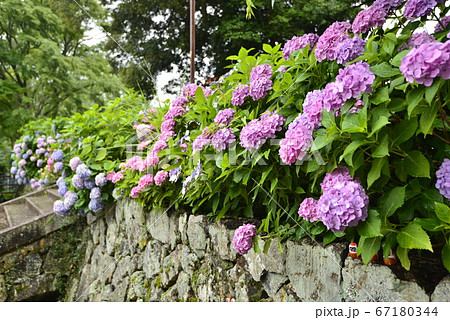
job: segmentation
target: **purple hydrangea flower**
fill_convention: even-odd
[[[84,187],[84,181],[81,177],[76,174],[72,177],[72,184],[75,188],[79,189],[83,189]]]
[[[284,117],[273,112],[268,112],[261,115],[260,119],[255,119],[249,122],[242,130],[240,136],[240,143],[245,149],[249,150],[254,149],[258,149],[269,139],[275,138],[276,132],[281,130],[283,125],[285,121]]]
[[[385,11],[382,7],[378,6],[372,6],[367,9],[360,11],[355,18],[352,25],[352,31],[357,35],[361,33],[364,33],[375,27],[382,26],[386,20],[387,15],[387,11]]]
[[[10,172],[13,176],[14,175],[16,174],[18,170],[17,167],[11,167]]]
[[[84,184],[85,188],[89,189],[89,190],[95,187],[96,187],[95,180],[93,179],[84,179]]]
[[[36,166],[40,168],[41,167],[43,166],[44,162],[42,159],[38,159],[36,163]]]
[[[431,35],[429,35],[425,30],[424,32],[413,34],[407,42],[400,47],[399,47],[398,51],[408,50],[409,49],[413,48],[417,48],[423,44],[428,43],[434,42],[436,39]]]
[[[310,146],[313,139],[312,135],[312,131],[311,124],[308,123],[305,114],[299,114],[299,116],[290,124],[288,129],[286,132],[285,137],[280,143],[279,155],[281,159],[284,163],[289,165],[299,160],[299,161],[303,160],[307,150]]]
[[[180,116],[184,114],[185,113],[181,113],[181,109],[184,110],[184,108],[183,108],[189,101],[186,97],[182,96],[175,98],[172,102],[171,106],[172,106],[170,110],[169,108],[168,114],[169,114],[167,119],[172,119],[176,116]]]
[[[78,199],[78,196],[76,192],[71,191],[67,191],[64,196],[65,197],[64,202],[64,206],[68,209],[69,209],[75,204]]]
[[[25,159],[21,159],[18,163],[19,168],[20,167],[24,167],[26,165],[27,161]]]
[[[20,170],[19,172],[19,176],[22,178],[24,178],[26,175],[26,171],[24,170]]]
[[[73,158],[69,161],[69,165],[73,171],[76,171],[77,167],[82,164],[83,164],[83,163],[79,157],[75,157]]]
[[[432,10],[437,4],[436,0],[407,0],[403,10],[403,14],[406,18],[410,20],[414,20],[419,17],[425,16],[430,14]]]
[[[70,213],[69,209],[65,207],[64,202],[60,200],[56,200],[54,203],[53,207],[53,211],[60,216],[64,217],[68,215]]]
[[[233,244],[236,251],[242,255],[247,254],[249,251],[253,246],[254,236],[255,238],[256,232],[256,228],[254,225],[250,224],[244,224],[235,230],[234,236],[233,239]]]
[[[400,6],[404,1],[405,0],[376,0],[373,6],[378,6],[382,8],[387,12],[391,11],[391,10],[396,8]]]
[[[273,81],[268,78],[262,78],[254,81],[250,83],[250,89],[249,93],[253,100],[258,100],[266,97],[268,91],[272,89]]]
[[[247,96],[249,96],[250,88],[246,85],[239,85],[233,92],[231,102],[233,106],[241,106],[244,102]]]
[[[441,24],[440,24],[438,23],[435,27],[435,28],[434,32],[438,32],[443,30],[442,26],[440,25],[442,24],[444,27],[448,27],[447,26],[450,21],[450,16],[447,16],[440,19],[441,23]]]
[[[57,172],[61,172],[63,170],[64,164],[62,161],[59,161],[55,163],[54,166],[54,171]]]
[[[66,183],[64,178],[63,177],[59,177],[57,180],[56,185],[59,187],[66,186]]]
[[[123,196],[122,191],[116,188],[114,188],[112,194],[112,195],[115,200],[119,200],[123,198]]]
[[[101,191],[99,187],[95,187],[91,189],[90,194],[90,199],[96,199],[101,198]]]
[[[265,64],[261,64],[263,65],[259,65],[253,68],[250,74],[250,82],[251,82],[264,78],[271,78],[272,76],[272,70],[270,66],[271,65]]]
[[[58,192],[59,196],[64,197],[64,196],[68,191],[68,190],[67,186],[63,185],[61,185],[60,187],[59,185]]]
[[[324,90],[315,90],[308,93],[303,103],[303,112],[306,119],[306,123],[310,124],[312,129],[315,130],[320,126],[321,119],[323,106],[323,98]]]
[[[214,135],[214,132],[211,132],[209,127],[207,127],[203,129],[202,134],[197,137],[196,138],[193,142],[192,145],[192,149],[194,150],[201,151],[203,148],[211,143],[211,139]]]
[[[372,89],[371,84],[372,86],[375,76],[371,71],[368,64],[365,62],[359,61],[354,64],[352,64],[343,69],[339,69],[339,74],[336,78],[336,84],[342,94],[343,99],[346,100],[350,98],[356,98],[363,92],[370,93]]]
[[[92,172],[93,171],[89,170],[85,164],[81,164],[77,167],[76,172],[76,173],[80,178],[84,180],[89,178],[91,176]]]
[[[317,212],[317,200],[316,200],[312,198],[305,198],[300,205],[298,212],[299,216],[308,221],[313,222],[317,221],[319,218]]]
[[[339,167],[331,173],[327,173],[321,185],[323,193],[317,203],[317,211],[319,219],[324,223],[327,228],[333,231],[342,232],[347,227],[356,226],[359,222],[366,220],[368,208],[369,199],[360,183],[358,179],[352,179],[347,168]]]
[[[164,171],[160,170],[162,171],[158,171],[154,177],[154,183],[159,186],[161,186],[166,179],[167,181],[168,176],[168,172]]]
[[[300,49],[304,49],[308,44],[311,51],[312,49],[318,40],[319,36],[313,33],[308,33],[310,34],[304,34],[304,35],[300,37],[294,36],[291,40],[287,41],[283,48],[282,53],[283,51],[283,57],[285,60],[289,60],[291,53],[295,51]]]
[[[38,159],[34,156],[31,156],[30,159],[31,162],[34,162]]]
[[[420,84],[424,84],[426,86],[431,86],[434,78],[439,76],[445,79],[450,79],[450,41],[443,43],[437,42],[424,44],[417,48],[413,48],[402,60],[400,70],[408,82],[413,83],[415,81]]]
[[[325,59],[332,60],[336,59],[336,49],[339,43],[348,38],[348,32],[351,27],[350,23],[346,22],[334,22],[331,26],[327,28],[324,32],[319,38],[317,42],[315,52],[315,56],[319,62]]]
[[[26,154],[30,156],[33,154],[33,151],[29,149],[26,151]]]
[[[95,199],[91,199],[88,206],[90,211],[91,210],[94,213],[98,213],[102,211],[104,207],[104,204],[102,198],[97,198]]]
[[[360,56],[364,53],[364,48],[366,41],[358,37],[349,38],[341,42],[338,47],[336,51],[336,57],[338,63],[344,65],[349,62],[354,60]]]
[[[63,159],[63,151],[59,149],[57,150],[56,150],[52,153],[51,157],[55,162],[59,162],[60,161]]]
[[[173,183],[177,181],[179,178],[182,172],[182,170],[180,166],[169,171],[169,181]]]
[[[218,112],[214,120],[218,125],[221,125],[228,126],[234,118],[235,110],[228,108],[229,109],[225,109]]]
[[[107,184],[107,181],[105,173],[99,173],[95,178],[95,184],[99,187],[101,187]]]
[[[22,155],[22,158],[26,160],[27,158],[28,160],[29,155],[28,157],[28,153],[27,155],[26,153]]]
[[[437,181],[435,186],[439,191],[445,198],[450,199],[450,161],[447,157],[443,162],[440,167],[436,172]]]
[[[145,124],[138,124],[135,129],[137,134],[138,139],[142,141],[143,140],[145,140],[149,138],[153,129],[153,127],[149,125]]]
[[[232,129],[228,128],[222,128],[224,129],[219,129],[215,134],[211,141],[214,148],[218,151],[224,150],[225,149],[232,143],[236,140],[235,137],[236,136],[232,133]]]

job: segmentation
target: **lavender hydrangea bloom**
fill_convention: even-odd
[[[400,6],[404,1],[405,0],[376,0],[373,6],[378,6],[382,8],[387,12]]]
[[[319,36],[313,33],[309,33],[304,35],[300,37],[294,36],[291,40],[287,41],[283,48],[282,53],[283,51],[283,57],[285,60],[289,60],[291,53],[295,51],[300,49],[304,49],[308,44],[311,51],[312,47],[313,48],[319,38]]]
[[[356,98],[363,92],[370,93],[372,89],[371,84],[372,86],[375,76],[371,71],[368,64],[366,62],[358,61],[357,63],[350,65],[343,69],[339,69],[339,74],[336,78],[336,83],[340,91],[344,100],[351,98]]]
[[[265,64],[261,64],[263,65],[259,65],[253,68],[250,74],[250,82],[251,82],[264,78],[271,78],[272,76],[272,70],[270,66],[271,65]]]
[[[305,198],[300,205],[298,212],[299,216],[308,221],[313,222],[317,221],[319,218],[317,212],[317,200],[316,200],[312,198]]]
[[[181,167],[177,167],[169,171],[169,181],[173,183],[177,181],[178,180],[180,176],[182,171]]]
[[[280,143],[279,155],[281,159],[284,163],[289,165],[297,161],[297,160],[301,161],[305,155],[307,150],[310,146],[313,139],[312,135],[312,131],[311,124],[308,123],[305,114],[300,114],[289,126],[284,139]]]
[[[361,33],[364,33],[375,27],[382,26],[386,20],[387,13],[382,7],[378,6],[372,6],[367,9],[359,12],[355,18],[352,25],[352,31],[357,35]]]
[[[408,82],[413,83],[415,81],[420,84],[424,84],[426,86],[431,86],[434,78],[439,76],[445,79],[450,79],[450,41],[443,43],[437,42],[424,44],[417,48],[413,48],[402,60],[400,70]]]
[[[66,183],[64,178],[63,177],[59,177],[57,180],[56,185],[59,187],[66,186]]]
[[[153,129],[153,127],[149,125],[145,124],[138,124],[135,129],[138,139],[142,141],[143,140],[145,140],[149,138]]]
[[[38,159],[34,156],[31,156],[30,159],[31,162],[34,162]]]
[[[450,161],[447,157],[443,162],[440,167],[436,172],[437,181],[435,186],[439,191],[445,198],[450,199]]]
[[[93,179],[84,179],[84,184],[85,188],[89,189],[90,190],[95,187],[96,187],[95,180]]]
[[[224,129],[220,129],[217,131],[212,139],[212,144],[214,148],[218,151],[224,150],[225,149],[232,143],[236,140],[235,136],[230,128],[222,128]]]
[[[56,162],[58,162],[62,160],[63,158],[63,154],[62,150],[58,149],[59,150],[56,150],[52,153],[51,158]]]
[[[414,20],[419,17],[425,16],[430,14],[432,10],[437,4],[436,0],[408,0],[405,5],[404,7],[403,14],[406,18],[410,20]]]
[[[244,102],[247,96],[249,96],[250,88],[246,85],[239,85],[233,92],[231,102],[233,106],[241,106]]]
[[[233,244],[236,251],[242,255],[247,254],[249,251],[253,246],[253,240],[256,234],[256,228],[254,225],[250,224],[244,224],[235,230],[234,236],[233,239]]]
[[[352,179],[347,168],[339,167],[331,173],[327,173],[321,186],[324,193],[317,202],[317,211],[319,219],[332,231],[342,232],[347,227],[356,226],[359,222],[366,220],[368,208],[369,199],[360,183],[358,179]]]
[[[18,167],[11,167],[10,172],[13,176],[14,175],[16,174],[18,169],[16,168]]]
[[[105,173],[99,173],[95,178],[95,184],[99,187],[101,187],[107,184],[107,181]]]
[[[104,204],[102,199],[101,198],[97,198],[95,199],[91,199],[88,206],[90,211],[91,210],[94,213],[98,213],[102,211],[104,207]]]
[[[22,155],[22,158],[26,160],[26,158],[27,160],[29,156],[25,153],[25,154]]]
[[[76,173],[72,178],[72,184],[75,188],[79,189],[83,189],[84,187],[84,180],[80,178]]]
[[[68,215],[70,213],[69,209],[66,208],[63,202],[64,201],[58,200],[57,199],[54,203],[53,207],[53,211],[60,216],[64,217]]]
[[[116,188],[114,188],[112,194],[112,195],[115,200],[119,200],[123,198],[123,196],[122,191]]]
[[[272,89],[273,81],[268,78],[262,78],[254,81],[250,83],[250,89],[249,93],[253,100],[258,100],[266,97],[268,91]]]
[[[351,27],[350,23],[346,22],[334,22],[331,26],[326,29],[324,33],[320,36],[317,42],[315,52],[315,56],[319,62],[325,59],[332,60],[336,59],[336,49],[337,45],[348,37],[347,33]]]
[[[259,149],[268,139],[275,138],[276,131],[280,131],[285,120],[281,115],[276,114],[273,112],[269,112],[263,114],[259,120],[255,119],[249,122],[242,130],[240,136],[240,143],[245,149],[249,150],[254,149]]]
[[[64,206],[68,209],[69,209],[75,204],[78,199],[78,194],[72,191],[67,191],[64,196],[65,197],[64,202]]]
[[[59,196],[63,197],[68,191],[68,190],[67,186],[63,185],[58,188],[58,192]]]
[[[24,167],[26,165],[27,161],[25,159],[21,159],[18,163],[19,168],[20,167]]]
[[[95,187],[91,189],[90,195],[90,199],[96,199],[101,198],[101,191],[99,187]]]
[[[417,48],[423,44],[428,43],[434,42],[436,39],[431,35],[429,35],[425,30],[424,32],[413,34],[407,42],[400,47],[399,47],[398,51],[408,50],[409,49],[413,48]]]
[[[227,109],[226,109],[219,111],[214,120],[218,125],[221,125],[228,126],[234,118],[235,110],[229,108]]]
[[[76,157],[72,158],[69,162],[69,166],[71,167],[72,171],[76,171],[77,167],[82,164],[83,164],[83,163],[79,157]]]
[[[435,28],[434,32],[438,32],[443,30],[442,26],[441,25],[442,24],[446,28],[450,21],[450,16],[447,16],[440,19],[441,23],[440,25],[439,23],[435,26]]]
[[[364,48],[366,41],[358,37],[353,37],[355,38],[350,38],[345,40],[340,43],[336,51],[336,56],[338,64],[344,65],[349,62],[354,60],[360,56],[364,53]]]
[[[323,96],[324,92],[321,90],[315,90],[308,93],[303,103],[303,109],[304,117],[306,117],[306,123],[309,123],[314,131],[320,126],[321,119],[323,106]]]
[[[42,159],[38,159],[36,163],[36,166],[40,168],[41,167],[43,166],[44,162]]]
[[[63,170],[64,164],[62,161],[59,161],[55,163],[54,166],[54,171],[57,172],[61,172]]]
[[[81,164],[77,167],[76,172],[76,173],[82,180],[87,179],[91,176],[92,172],[93,171],[89,170],[85,164]]]

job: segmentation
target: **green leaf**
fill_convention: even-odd
[[[449,224],[450,224],[450,208],[445,204],[437,202],[435,202],[435,211],[437,216],[440,220]]]
[[[104,170],[108,172],[113,170],[115,165],[115,162],[111,161],[104,161],[103,166]]]
[[[352,141],[345,149],[343,153],[340,157],[339,159],[339,163],[343,159],[348,155],[353,155],[354,152],[361,146],[367,143],[366,141],[360,140],[358,141]]]
[[[430,166],[428,161],[425,157],[421,152],[417,150],[412,150],[406,157],[404,161],[404,166],[405,172],[414,177],[423,177],[430,178]]]
[[[411,263],[409,259],[408,254],[410,249],[404,248],[400,246],[397,249],[396,254],[400,261],[403,268],[409,271],[410,269]]]
[[[271,240],[270,238],[266,240],[264,244],[263,251],[264,254],[267,254],[271,244],[272,238]]]
[[[433,125],[436,118],[437,113],[439,109],[439,103],[434,103],[430,110],[421,114],[420,121],[420,130],[424,135],[431,134],[432,134],[434,128]]]
[[[382,158],[377,158],[373,161],[371,169],[368,174],[367,176],[367,180],[368,188],[377,180],[378,180],[381,174],[381,170],[382,168],[385,164],[388,158],[384,157]]]
[[[98,171],[102,171],[102,166],[99,164],[93,164],[89,166],[91,167],[91,168]]]
[[[106,157],[107,153],[107,150],[103,148],[104,149],[100,149],[97,155],[95,160],[97,161],[101,161],[102,160]]]
[[[337,238],[335,234],[331,231],[328,231],[324,234],[323,239],[323,245],[324,247],[328,244],[332,242]]]
[[[380,250],[381,244],[381,237],[370,237],[372,238],[361,237],[359,242],[358,244],[357,253],[362,256],[361,257],[365,265],[366,264],[367,264],[376,253]]]
[[[422,87],[418,87],[408,92],[406,96],[406,99],[408,103],[408,114],[410,117],[412,113],[416,106],[422,101],[424,93],[424,89]]]
[[[433,84],[425,89],[425,98],[429,105],[431,105],[434,98],[439,89],[440,85],[442,82],[441,78],[438,79],[440,80],[435,80]]]
[[[253,248],[255,253],[257,253],[261,252],[261,250],[259,246],[259,238],[257,235],[254,239],[254,244]]]
[[[364,222],[360,222],[357,227],[358,234],[367,238],[374,237],[382,236],[381,231],[380,233],[381,227],[381,220],[377,211],[375,210],[369,210],[368,216]]]
[[[428,235],[422,228],[419,224],[413,222],[404,227],[401,231],[397,236],[397,240],[400,246],[407,249],[425,249],[431,251],[433,251],[431,244],[430,239]]]
[[[383,62],[383,63],[373,66],[370,67],[370,70],[376,75],[383,78],[388,78],[401,74],[400,70],[398,68],[394,68],[390,66],[387,62]]]
[[[404,50],[397,54],[392,60],[391,64],[396,67],[400,67],[401,63],[401,61],[407,54],[411,50]]]
[[[375,120],[375,121],[373,124],[371,133],[367,136],[369,137],[371,136],[378,131],[388,124],[390,123],[387,117],[383,116],[382,116]]]
[[[386,133],[386,135],[384,135],[381,141],[381,144],[376,148],[372,154],[372,157],[377,158],[381,158],[389,155],[389,137]]]
[[[405,191],[406,187],[396,187],[391,190],[389,194],[386,198],[386,200],[382,201],[382,202],[381,206],[382,212],[386,217],[388,217],[395,213],[396,210],[401,207],[404,203],[405,195]]]
[[[390,232],[385,237],[383,242],[382,243],[383,256],[386,258],[389,256],[391,248],[393,248],[397,243],[397,237],[396,233]]]
[[[449,271],[450,271],[450,244],[448,243],[443,246],[441,254],[443,264],[445,268]]]
[[[393,131],[392,137],[393,143],[399,145],[404,142],[405,142],[415,135],[418,125],[417,117],[416,119],[415,117],[408,120],[402,120],[399,125],[397,125]]]
[[[389,89],[387,86],[380,89],[380,90],[371,96],[371,99],[370,99],[373,104],[378,105],[384,102],[390,101],[389,93]]]

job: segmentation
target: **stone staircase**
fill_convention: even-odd
[[[72,215],[63,218],[53,213],[53,205],[54,201],[60,198],[55,185],[42,189],[0,204],[0,254],[1,254],[19,246],[40,238],[49,233],[75,222],[76,217]]]

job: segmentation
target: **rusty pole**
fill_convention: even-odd
[[[190,83],[194,83],[195,79],[195,0],[190,0]]]

